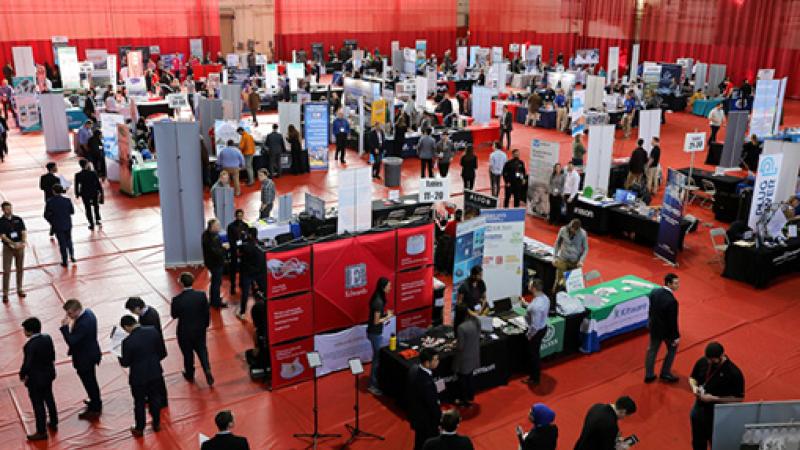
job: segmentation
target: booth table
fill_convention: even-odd
[[[627,275],[620,278],[579,290],[573,291],[570,295],[582,300],[587,311],[586,323],[581,332],[581,351],[591,353],[599,351],[601,342],[615,336],[634,331],[646,327],[648,320],[649,302],[648,295],[652,289],[658,286],[646,280],[631,275]],[[610,288],[616,290],[616,293],[598,297],[602,298],[602,305],[596,306],[586,306],[586,295],[594,295],[599,288]],[[625,284],[626,280],[648,285],[648,287]]]
[[[391,212],[398,210],[404,210],[406,218],[411,216],[414,212],[416,208],[429,206],[430,207],[433,203],[422,203],[418,201],[419,195],[417,194],[402,195],[397,203],[386,199],[373,200],[372,205],[372,220],[373,226],[377,226],[380,222],[388,217]]]
[[[527,289],[528,281],[528,270],[535,271],[534,277],[539,278],[543,283],[546,290],[548,290],[553,286],[555,281],[556,269],[552,264],[553,260],[553,247],[543,243],[534,239],[525,236],[523,240],[524,247],[523,260],[523,292]]]
[[[67,120],[69,129],[79,129],[88,119],[87,117],[81,108],[74,107],[72,108],[67,108],[66,111]]]
[[[715,219],[726,222],[733,222],[740,214],[740,194],[738,191],[739,184],[743,182],[746,178],[728,175],[715,175],[713,172],[702,169],[694,168],[692,171],[692,177],[696,186],[702,188],[702,180],[706,180],[710,181],[714,184],[716,192],[713,207],[713,211],[715,215]],[[688,176],[689,168],[683,168],[678,171]]]
[[[620,237],[624,233],[634,233],[634,241],[641,244],[649,246],[655,246],[658,240],[658,236],[660,224],[660,220],[651,218],[638,213],[632,208],[626,205],[617,205],[609,208],[609,231]],[[678,248],[682,249],[685,235],[692,223],[682,217],[680,225],[680,235],[678,244]]]
[[[133,195],[137,196],[145,193],[158,192],[157,161],[147,161],[139,165],[134,165],[131,170],[132,174],[132,185]]]
[[[708,115],[714,107],[718,104],[722,103],[722,99],[698,99],[693,102],[692,110],[692,114],[704,117],[708,117]]]
[[[557,124],[556,125],[557,117],[557,112],[554,110],[539,109],[539,119],[536,123],[537,127],[548,129],[555,129]]]
[[[710,143],[704,164],[709,165],[716,166],[720,164],[723,148],[724,144],[720,142],[714,142]]]
[[[140,103],[136,103],[137,111],[140,117],[146,118],[151,115],[159,113],[163,113],[169,115],[173,115],[173,108],[170,108],[166,100],[160,101],[152,101]]]
[[[748,283],[757,288],[765,288],[773,278],[783,274],[796,273],[800,270],[800,239],[796,238],[788,241],[786,247],[779,246],[770,248],[765,246],[759,248],[753,247],[741,247],[732,242],[728,247],[725,254],[725,268],[723,272],[724,277]]]
[[[573,217],[581,219],[582,228],[591,233],[601,235],[607,234],[609,230],[609,222],[610,208],[619,204],[617,201],[598,201],[586,198],[579,194],[573,203],[572,213]]]
[[[487,150],[491,149],[492,143],[500,139],[500,128],[499,121],[493,119],[489,124],[485,125],[474,124],[466,127],[465,130],[470,131],[472,136],[472,145],[474,150],[477,151],[482,147],[487,147]]]

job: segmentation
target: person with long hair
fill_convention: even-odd
[[[478,163],[472,147],[467,147],[465,153],[460,159],[460,163],[462,167],[461,175],[463,182],[464,190],[472,190],[474,186],[475,175]]]
[[[390,320],[393,315],[392,310],[385,310],[387,299],[387,295],[391,288],[390,280],[382,276],[378,281],[370,303],[369,315],[367,329],[367,336],[373,351],[370,379],[370,384],[368,390],[375,395],[383,395],[379,388],[377,376],[379,368],[380,349],[383,345],[383,327],[386,322]]]
[[[307,171],[308,162],[307,153],[304,162],[303,157],[302,145],[299,131],[293,125],[289,125],[287,133],[287,140],[290,146],[291,156],[291,170],[293,174],[301,174]]]
[[[394,155],[392,156],[398,157],[402,156],[403,147],[405,143],[405,136],[408,129],[408,120],[406,112],[402,112],[397,118],[395,122],[394,139]]]
[[[549,211],[548,222],[551,224],[558,224],[561,220],[561,213],[562,199],[565,181],[566,178],[560,163],[555,163],[549,180]]]

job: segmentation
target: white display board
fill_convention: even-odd
[[[640,51],[640,44],[633,44],[631,52],[631,59],[629,69],[629,79],[634,81],[637,77]]]
[[[78,62],[77,51],[76,47],[59,47],[57,50],[58,54],[62,83],[64,89],[76,89],[80,88],[80,66]]]
[[[639,116],[639,138],[644,140],[643,147],[649,154],[652,147],[651,142],[652,137],[660,137],[660,133],[661,117],[662,113],[661,109],[652,109],[650,110],[641,110]]]
[[[619,78],[619,47],[609,47],[608,52],[608,64],[606,78],[608,83],[615,83]]]
[[[486,284],[486,297],[491,306],[495,300],[522,295],[523,253],[524,249],[523,242],[525,231],[525,219],[526,215],[524,207],[515,209],[486,209],[481,211],[481,217],[485,217],[486,225],[484,233],[483,266],[484,271],[483,278]]]
[[[472,90],[472,116],[477,124],[485,125],[489,123],[491,119],[491,101],[495,91],[491,88],[473,85]]]
[[[773,134],[774,124],[778,116],[778,101],[781,89],[781,84],[780,80],[765,79],[759,79],[756,84],[755,96],[753,101],[752,110],[750,117],[750,130],[748,134],[755,134],[760,138]]]
[[[585,103],[585,108],[589,109],[593,108],[598,110],[602,110],[605,91],[604,91],[606,79],[604,77],[589,75],[587,79]]]
[[[600,191],[604,193],[608,193],[609,178],[613,154],[614,133],[615,125],[593,125],[588,127],[589,131],[587,155],[587,159],[585,167],[585,172],[584,187],[591,186],[595,192]]]
[[[372,187],[371,166],[361,168],[347,169],[339,172],[338,185],[338,210],[337,233],[368,231],[372,224]]]
[[[55,94],[47,93],[39,94],[39,102],[42,126],[45,138],[46,149],[48,153],[63,152],[71,151],[70,138],[63,95],[59,93]]]
[[[531,143],[529,163],[529,168],[528,193],[527,193],[529,213],[544,216],[549,213],[549,182],[553,167],[559,160],[559,143],[555,142],[543,141],[539,139],[533,139]]]
[[[764,145],[764,154],[771,155],[782,155],[781,165],[775,190],[775,201],[786,201],[797,192],[797,188],[798,174],[800,170],[800,143],[772,140],[767,140]]]
[[[298,87],[298,81],[305,77],[305,65],[302,63],[290,63],[286,65],[286,72],[290,82],[290,91],[297,91]]]
[[[25,77],[27,76],[36,78],[36,70],[31,47],[12,47],[12,51],[15,71],[15,77]],[[11,83],[10,79],[8,83]]]
[[[415,79],[415,105],[419,108],[424,109],[426,105],[428,92],[428,78],[425,76],[417,76]]]
[[[288,136],[288,129],[289,125],[294,125],[297,130],[301,130],[301,107],[300,103],[294,102],[278,102],[279,124],[279,131],[284,136]]]

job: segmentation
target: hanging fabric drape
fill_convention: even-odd
[[[427,40],[428,53],[442,54],[445,50],[452,49],[455,54],[456,22],[456,1],[404,0],[341,0],[326,2],[315,0],[275,0],[275,35],[278,57],[291,60],[291,50],[305,50],[310,55],[312,43],[323,43],[326,52],[332,45],[338,51],[346,39],[356,39],[359,47],[372,51],[377,47],[383,55],[389,54],[391,41],[398,40],[401,47],[413,47],[417,39]]]
[[[85,49],[106,49],[110,53],[118,53],[118,46],[147,46],[158,45],[162,53],[179,53],[189,54],[189,39],[202,38],[204,51],[216,53],[219,49],[219,0],[93,0],[89,2],[82,0],[0,0],[0,63],[13,62],[12,46],[30,46],[33,50],[34,60],[38,63],[53,62],[51,38],[55,36],[66,36],[69,40],[68,45],[77,47],[79,59],[85,58]]]

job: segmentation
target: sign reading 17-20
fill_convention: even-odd
[[[419,197],[418,202],[425,203],[447,201],[450,197],[450,182],[449,178],[420,178]]]
[[[706,137],[706,132],[698,132],[696,133],[687,133],[685,137],[684,152],[690,153],[695,152],[699,152],[703,151],[705,147]]]

